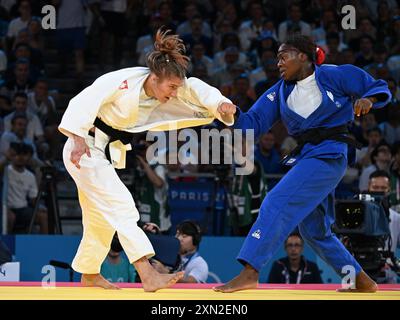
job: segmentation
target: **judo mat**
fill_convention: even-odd
[[[220,284],[177,284],[170,288],[160,290],[154,293],[144,292],[140,284],[119,283],[120,290],[107,290],[100,288],[95,288],[81,287],[80,283],[65,283],[59,282],[51,286],[46,282],[43,286],[41,282],[0,282],[0,301],[3,300],[176,300],[253,300],[400,300],[400,284],[384,285],[379,285],[379,291],[375,293],[344,293],[336,292],[336,289],[341,288],[341,284],[302,284],[298,285],[276,284],[260,284],[257,289],[241,291],[233,293],[222,293],[213,291],[211,288]]]

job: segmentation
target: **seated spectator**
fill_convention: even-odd
[[[244,51],[248,51],[251,47],[252,43],[256,40],[263,30],[263,23],[265,18],[264,15],[263,8],[262,4],[256,1],[250,1],[247,8],[250,19],[245,21],[240,25],[238,34],[239,33],[241,44],[241,46]]]
[[[47,80],[43,79],[39,79],[36,83],[33,91],[28,94],[28,111],[38,116],[41,122],[44,127],[51,125],[57,124],[56,114],[56,106],[54,98],[50,94],[49,96],[48,84]]]
[[[273,81],[277,81],[279,77],[279,70],[277,66],[276,59],[263,59],[262,62],[262,66],[252,71],[249,76],[250,80],[250,85],[253,87],[260,83],[258,82],[271,80]]]
[[[278,36],[281,43],[286,41],[287,37],[292,34],[299,33],[307,36],[311,36],[311,28],[309,24],[301,20],[302,16],[302,11],[300,5],[296,4],[297,3],[292,3],[287,10],[289,10],[288,19],[280,24],[278,28]]]
[[[27,27],[32,17],[31,6],[30,1],[28,0],[21,0],[18,7],[19,16],[11,21],[8,28],[7,37],[8,38],[10,42],[17,37],[19,31]]]
[[[229,97],[234,104],[240,107],[243,112],[247,112],[254,103],[255,101],[251,95],[249,77],[245,74],[243,74],[238,77],[234,79],[232,90],[232,95]]]
[[[304,240],[297,234],[291,234],[285,241],[284,245],[287,253],[287,257],[279,259],[273,263],[268,279],[267,283],[305,284],[303,283],[323,283],[317,264],[308,260],[302,255],[304,248]]]
[[[184,271],[184,277],[177,282],[186,283],[206,283],[208,276],[208,263],[199,255],[198,250],[201,239],[201,231],[200,227],[196,222],[187,220],[177,226],[176,237],[180,242],[180,248],[181,264],[176,271]],[[153,259],[152,264],[159,273],[170,273],[171,271],[160,262]]]
[[[400,141],[400,101],[398,101],[398,102],[390,104],[387,108],[388,114],[388,120],[380,124],[380,128],[382,131],[384,140],[388,143],[390,144],[394,144],[395,142]]]
[[[255,158],[260,162],[263,167],[264,172],[267,174],[282,174],[285,172],[282,164],[281,163],[281,157],[279,152],[275,146],[275,136],[271,131],[264,134],[260,137],[259,142],[255,151]],[[268,190],[270,190],[275,186],[279,179],[272,178],[274,179],[268,179]]]
[[[20,59],[15,62],[12,74],[7,77],[4,86],[0,90],[1,94],[6,95],[10,98],[12,98],[16,92],[22,92],[29,93],[33,88],[35,83],[31,74],[31,70],[29,60],[25,59]]]
[[[215,71],[213,77],[213,83],[218,89],[224,85],[232,85],[234,79],[242,73],[246,71],[246,66],[240,62],[240,50],[236,47],[227,47],[224,52],[224,63],[218,69],[214,69]],[[237,73],[238,69],[241,69],[241,72]],[[214,66],[216,60],[217,56],[214,59]]]
[[[199,42],[204,45],[206,55],[213,55],[213,43],[212,38],[205,35],[202,31],[202,26],[203,20],[200,15],[196,15],[190,20],[191,32],[186,34],[182,35],[182,39],[186,45],[188,53],[191,54],[193,44]]]
[[[371,154],[378,144],[382,142],[383,137],[382,136],[382,131],[378,128],[380,127],[376,127],[368,130],[368,135],[367,133],[368,141],[368,146],[356,150],[356,163],[358,167],[362,169],[370,165],[371,165]]]
[[[28,23],[29,43],[30,47],[39,51],[41,53],[44,49],[44,39],[42,31],[41,19],[37,17],[32,17],[31,21]]]
[[[360,50],[358,54],[356,56],[355,65],[361,68],[363,68],[368,65],[374,62],[374,57],[373,46],[374,42],[373,38],[369,35],[363,35],[363,36],[359,38],[359,46]]]
[[[389,172],[391,162],[392,158],[390,145],[385,142],[381,142],[371,153],[371,165],[367,167],[362,171],[359,181],[359,191],[362,192],[367,190],[368,186],[369,177],[371,173],[377,170],[381,170]]]
[[[42,125],[37,115],[28,111],[28,98],[26,93],[22,92],[18,92],[14,95],[13,102],[15,111],[11,113],[4,118],[4,127],[5,131],[11,131],[11,121],[15,114],[25,114],[28,120],[28,124],[27,128],[26,137],[31,140],[35,142],[42,143],[44,142],[44,133]]]
[[[199,64],[204,64],[206,67],[206,72],[207,76],[211,76],[213,72],[213,61],[209,56],[205,55],[205,47],[203,43],[201,42],[194,42],[193,44],[192,42],[192,47],[190,59],[190,66],[188,71],[189,73],[193,73],[194,65]]]
[[[132,264],[130,264],[127,258],[121,253],[123,249],[119,241],[117,233],[116,232],[112,241],[110,250],[106,258],[101,266],[100,274],[108,281],[114,283],[119,282],[123,282],[130,283],[135,282],[136,274],[135,270]]]
[[[33,152],[32,148],[29,145],[23,144],[11,144],[12,153],[11,158],[11,164],[7,166],[8,187],[7,192],[7,207],[8,205],[7,219],[8,233],[27,233],[31,220],[33,216],[33,210],[38,192],[38,188],[34,174],[27,169],[26,166]],[[44,234],[48,234],[48,225],[47,210],[41,206],[35,218],[35,223],[39,224],[40,228],[40,233]]]
[[[39,77],[44,74],[44,67],[42,53],[36,49],[31,48],[27,42],[21,42],[16,45],[11,57],[8,70],[8,76],[12,75],[12,70],[14,70],[15,62],[22,59],[29,61],[30,74],[31,80],[35,80]]]
[[[199,15],[200,13],[195,3],[187,3],[184,10],[186,20],[177,26],[176,33],[181,36],[192,33],[192,30],[191,21],[193,17]],[[201,33],[207,37],[212,38],[212,31],[210,26],[206,21],[202,21],[201,29]]]
[[[248,63],[247,59],[247,55],[241,51],[240,41],[238,36],[235,32],[231,32],[222,35],[221,44],[222,50],[215,53],[213,57],[213,67],[214,73],[219,70],[223,68],[228,64],[227,59],[231,60],[235,57],[235,61],[242,64],[246,64]],[[237,48],[237,54],[232,52],[234,51],[230,48]],[[226,56],[229,55],[229,57]]]
[[[33,141],[29,139],[26,135],[26,131],[28,123],[28,120],[25,114],[21,113],[16,113],[11,120],[11,130],[4,132],[0,139],[0,158],[6,157],[9,151],[10,145],[12,143],[24,143],[31,146],[33,150],[33,154],[35,154],[35,146]]]
[[[341,51],[347,47],[344,44],[340,42],[340,37],[338,33],[329,32],[326,36],[326,49],[327,49],[325,62],[323,63],[330,64],[338,64],[340,63]]]
[[[363,144],[363,146],[367,146],[368,144],[368,131],[373,128],[374,128],[378,125],[376,119],[375,114],[371,112],[370,113],[363,115],[358,119],[355,119],[355,121],[352,126],[350,130],[353,135],[355,136],[356,140]]]

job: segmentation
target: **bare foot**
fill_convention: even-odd
[[[259,274],[254,268],[249,265],[246,265],[239,275],[224,285],[212,288],[213,290],[218,292],[229,293],[241,290],[256,289],[258,285],[258,280]]]
[[[361,271],[356,277],[356,283],[355,288],[345,288],[337,289],[337,292],[343,292],[362,293],[373,293],[377,291],[378,289],[377,284],[363,271]]]
[[[154,270],[150,275],[146,275],[145,279],[141,278],[144,291],[147,292],[154,292],[160,289],[166,288],[172,286],[184,276],[184,272],[180,272],[172,274],[161,274]]]
[[[82,274],[81,280],[81,284],[86,287],[100,287],[106,289],[118,290],[121,289],[117,286],[111,283],[102,276],[99,274]]]

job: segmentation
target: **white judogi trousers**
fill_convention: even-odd
[[[155,253],[150,242],[142,229],[137,226],[139,215],[132,196],[130,192],[119,178],[114,168],[105,156],[104,149],[108,141],[108,136],[96,129],[96,147],[94,142],[95,138],[87,135],[86,142],[90,149],[91,158],[85,154],[81,157],[79,170],[70,160],[70,155],[73,149],[74,142],[70,137],[66,142],[63,152],[63,159],[67,170],[77,184],[80,205],[82,210],[83,236],[76,255],[72,263],[73,269],[78,272],[88,274],[100,273],[100,266],[109,252],[113,235],[117,230],[120,242],[131,263],[143,257],[151,258]]]

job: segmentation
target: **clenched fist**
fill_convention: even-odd
[[[221,115],[232,115],[236,113],[236,106],[233,104],[224,102],[220,105],[219,106],[217,110]]]
[[[372,97],[368,97],[370,98],[362,98],[355,101],[354,106],[354,112],[356,115],[357,116],[363,115],[368,113],[372,107],[373,103],[376,102],[376,98]]]

